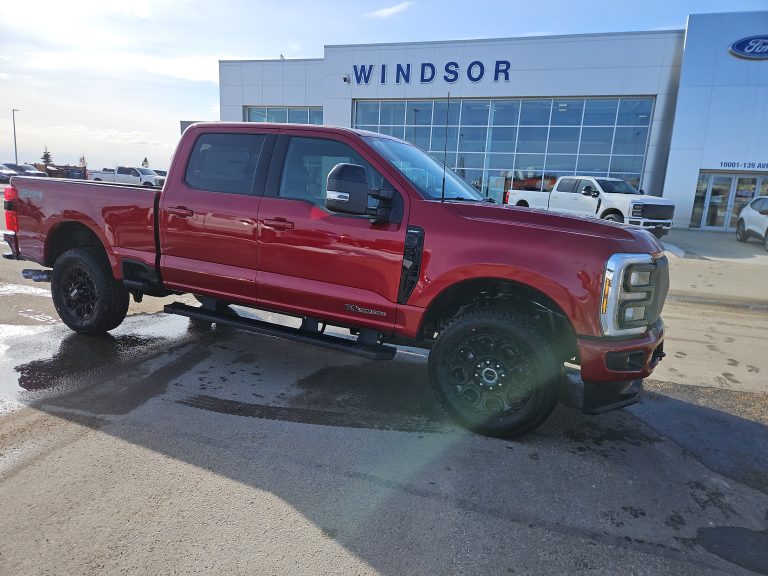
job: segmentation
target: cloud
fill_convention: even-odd
[[[383,19],[388,18],[398,13],[405,11],[413,5],[413,2],[410,1],[406,1],[399,4],[390,7],[377,10],[368,14],[369,17]]]

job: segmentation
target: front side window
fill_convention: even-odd
[[[214,192],[241,194],[252,194],[255,175],[260,153],[265,139],[264,135],[250,134],[212,133],[199,136],[190,157],[185,177],[187,184],[196,189]]]
[[[622,180],[610,180],[598,179],[597,181],[605,192],[610,193],[633,194],[639,194],[638,190],[628,183]]]
[[[384,179],[378,172],[351,147],[341,142],[319,138],[292,137],[286,155],[279,193],[280,197],[309,201],[318,206],[324,206],[328,172],[340,162],[365,166],[368,177],[368,188],[377,189],[382,187]]]

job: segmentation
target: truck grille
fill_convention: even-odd
[[[672,219],[674,212],[674,205],[645,204],[643,207],[643,212],[642,217],[647,219],[660,220],[668,220]]]

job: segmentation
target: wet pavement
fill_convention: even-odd
[[[82,558],[108,569],[142,571],[172,559],[174,571],[245,573],[257,566],[269,572],[378,573],[503,573],[708,574],[767,573],[768,470],[766,411],[758,408],[759,418],[744,418],[764,397],[728,389],[702,395],[699,388],[651,381],[646,399],[629,409],[594,417],[562,404],[539,430],[513,442],[487,438],[464,432],[438,410],[426,383],[426,355],[403,348],[393,362],[373,363],[350,356],[156,313],[134,315],[110,335],[98,338],[73,334],[61,325],[16,326],[3,336],[0,396],[32,407],[0,418],[0,503],[6,519],[0,522],[0,563],[15,572],[83,572]],[[140,546],[145,533],[173,535],[147,548]],[[133,538],[134,545],[120,547],[120,563],[114,564],[115,539]],[[155,523],[132,528],[136,515],[149,515]]]

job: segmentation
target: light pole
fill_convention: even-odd
[[[16,109],[12,109],[13,125],[14,146],[15,162],[18,166],[18,157],[16,139],[16,133],[15,116],[15,112],[16,112],[21,110]]]

